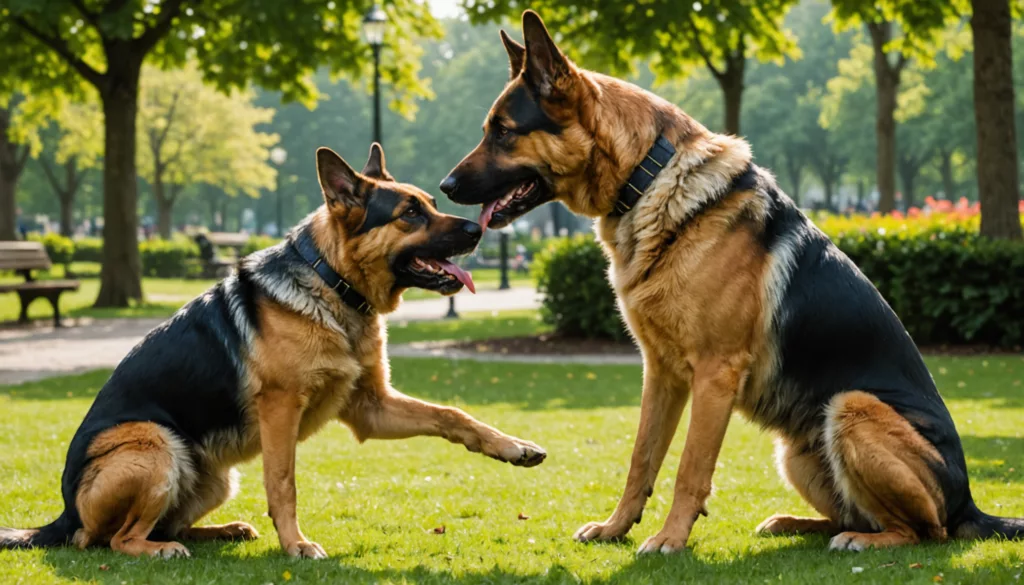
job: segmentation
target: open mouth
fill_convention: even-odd
[[[417,257],[412,257],[405,270],[412,278],[414,286],[444,294],[452,294],[458,291],[464,286],[475,294],[475,286],[470,273],[446,259]]]
[[[496,229],[500,229],[546,201],[550,198],[542,181],[538,177],[519,184],[497,200],[484,204],[478,223],[482,226]]]

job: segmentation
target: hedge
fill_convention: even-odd
[[[51,261],[54,265],[66,265],[73,261],[75,246],[74,241],[69,238],[56,233],[51,233],[44,235],[30,234],[28,240],[42,243]]]
[[[981,344],[1012,348],[1024,345],[1024,242],[992,241],[979,236],[974,217],[933,217],[914,220],[887,217],[852,219],[819,216],[815,218],[829,237],[860,267],[898,314],[908,331],[919,345],[960,344]],[[620,339],[625,335],[606,276],[607,262],[597,243],[589,236],[555,241],[539,256],[535,268],[540,291],[543,295],[542,317],[563,335]]]

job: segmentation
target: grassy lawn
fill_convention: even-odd
[[[513,310],[491,313],[464,313],[456,320],[416,321],[412,322],[396,321],[390,322],[388,328],[389,342],[393,344],[440,340],[467,341],[501,337],[510,337],[534,335],[551,331],[551,327],[540,320],[539,312],[535,310]]]
[[[121,309],[97,309],[91,308],[99,292],[99,280],[95,278],[82,278],[79,290],[61,295],[61,309],[63,314],[74,317],[111,318],[116,317],[168,317],[188,301],[197,296],[214,284],[215,280],[144,278],[142,284],[146,301],[138,305]],[[17,320],[20,309],[18,297],[13,293],[0,294],[0,322]],[[478,290],[494,290],[498,288],[500,275],[498,269],[481,269],[473,272],[474,279],[478,286]],[[30,305],[29,316],[33,319],[52,318],[52,310],[47,300],[38,299]],[[418,300],[439,297],[439,294],[413,288],[404,295],[405,300]],[[533,281],[528,277],[520,275],[509,278],[512,287],[524,287],[533,286]],[[63,267],[55,267],[51,274],[40,275],[39,279],[64,277]],[[22,278],[8,275],[0,278],[2,282],[22,282]]]
[[[690,542],[692,549],[673,557],[635,558],[637,544],[658,530],[667,514],[682,441],[678,435],[642,523],[634,528],[629,541],[620,544],[578,545],[569,536],[583,522],[605,518],[614,506],[624,481],[638,416],[640,367],[543,366],[395,359],[392,372],[396,386],[415,396],[463,407],[478,418],[547,447],[549,458],[541,467],[525,470],[501,464],[434,438],[358,445],[341,425],[332,425],[300,447],[298,462],[299,513],[304,533],[324,546],[332,558],[317,563],[284,558],[267,516],[259,461],[242,466],[243,482],[240,495],[211,516],[210,523],[243,520],[254,524],[263,536],[253,543],[190,544],[194,558],[165,561],[128,558],[100,549],[83,552],[64,549],[0,552],[0,583],[203,584],[380,583],[710,583],[1019,583],[1024,566],[1024,543],[963,542],[857,554],[827,552],[825,537],[759,538],[752,529],[772,512],[812,513],[775,474],[770,438],[739,418],[731,426],[716,473],[717,492],[710,502],[710,517],[699,520]],[[976,498],[985,511],[1024,517],[1024,357],[929,358],[927,360],[962,432]],[[66,444],[108,372],[99,372],[0,390],[0,526],[38,526],[60,513],[58,488]]]

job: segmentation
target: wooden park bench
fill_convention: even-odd
[[[58,280],[38,281],[33,278],[32,271],[49,269],[52,264],[43,245],[37,242],[0,242],[0,271],[14,271],[24,276],[26,282],[5,284],[0,284],[0,293],[18,292],[21,306],[18,322],[23,323],[28,322],[28,306],[36,299],[41,297],[48,299],[53,309],[55,327],[62,326],[59,304],[59,298],[62,292],[78,290],[80,283],[74,280]]]
[[[218,232],[198,233],[194,238],[200,249],[200,256],[203,263],[203,276],[207,278],[220,278],[228,275],[240,256],[242,248],[248,243],[249,235],[242,233]],[[234,258],[221,257],[217,252],[217,248],[229,248],[234,250]]]

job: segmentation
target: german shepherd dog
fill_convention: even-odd
[[[778,466],[783,476],[823,517],[770,516],[757,530],[767,534],[820,532],[832,535],[830,548],[859,550],[959,537],[1024,537],[1024,521],[983,515],[972,501],[962,447],[953,422],[913,342],[892,310],[864,275],[781,193],[770,173],[753,165],[750,146],[740,138],[712,133],[670,103],[623,81],[578,68],[559,51],[536,13],[523,14],[524,47],[500,33],[510,58],[511,78],[486,117],[483,139],[440,184],[456,203],[483,205],[480,224],[499,228],[541,204],[557,199],[579,214],[596,218],[595,229],[610,261],[610,277],[622,313],[644,356],[644,379],[640,422],[624,495],[609,519],[582,526],[574,535],[580,541],[619,539],[639,520],[687,401],[692,401],[692,413],[669,515],[662,531],[642,544],[639,552],[682,550],[712,490],[712,474],[733,409],[778,435]]]
[[[184,307],[133,349],[104,385],[70,444],[61,487],[66,510],[53,523],[35,530],[0,529],[0,548],[107,545],[128,555],[189,556],[189,550],[174,540],[247,539],[258,537],[255,529],[244,522],[198,527],[193,524],[230,498],[237,485],[233,467],[262,453],[268,506],[282,548],[293,557],[324,558],[324,549],[304,536],[296,518],[295,446],[335,418],[348,425],[357,439],[396,439],[422,435],[439,436],[499,460],[526,467],[537,465],[547,456],[539,446],[504,434],[455,408],[437,406],[401,394],[390,386],[384,314],[397,309],[403,291],[413,286],[452,295],[473,281],[446,258],[473,250],[483,231],[475,222],[437,212],[435,199],[411,185],[397,183],[387,171],[382,149],[374,143],[366,167],[359,174],[327,147],[317,150],[317,168],[325,203],[292,231],[283,243],[243,258],[236,272]]]

